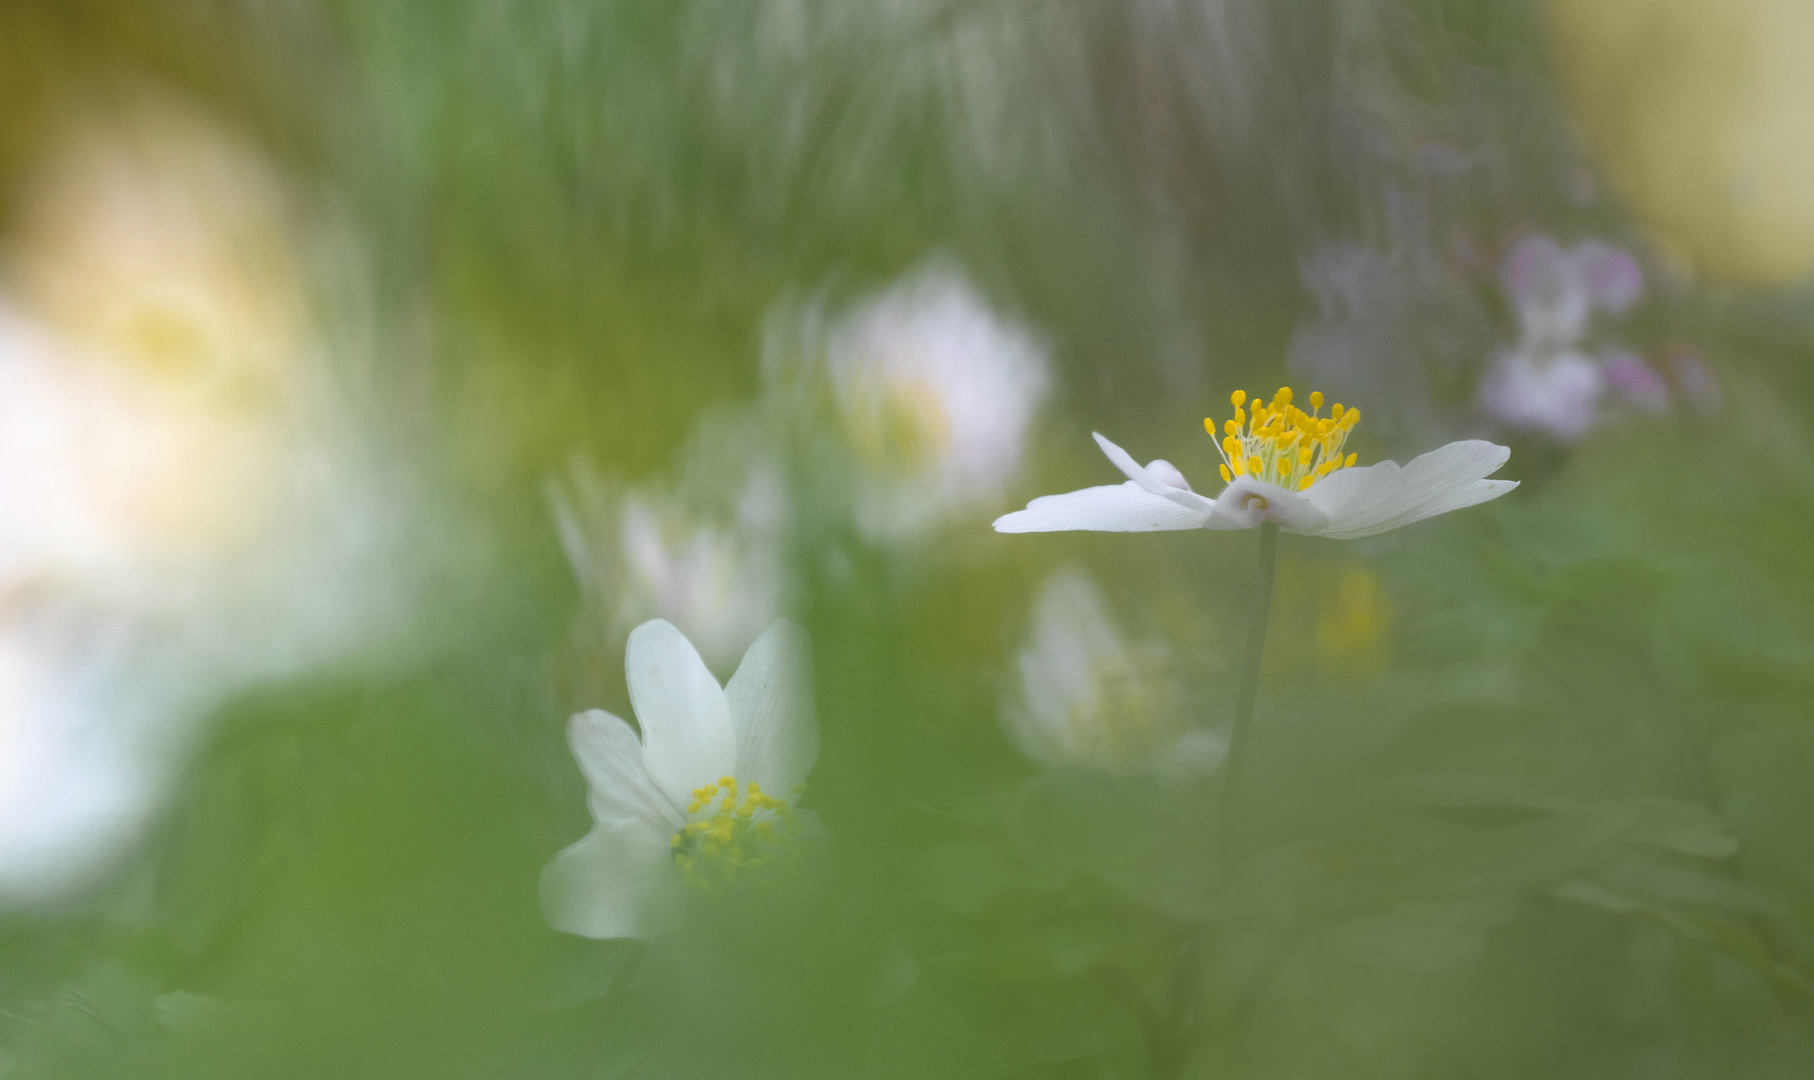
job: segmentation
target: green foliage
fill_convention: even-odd
[[[1509,498],[1354,544],[1288,538],[1238,843],[1217,854],[1216,776],[1118,775],[1077,766],[1039,771],[1002,734],[1033,590],[1058,565],[1085,566],[1138,634],[1168,640],[1191,728],[1226,731],[1250,600],[1251,534],[994,536],[982,511],[915,548],[866,543],[848,524],[802,430],[787,429],[787,467],[807,494],[786,556],[815,652],[823,752],[804,801],[829,833],[823,850],[781,891],[688,904],[681,932],[649,942],[587,941],[550,930],[536,899],[540,868],[591,824],[562,723],[582,707],[630,715],[618,643],[587,623],[543,502],[546,477],[580,451],[634,482],[669,477],[701,414],[758,400],[771,313],[864,294],[929,255],[948,255],[1049,337],[1063,386],[1035,430],[1017,497],[1115,480],[1083,435],[1112,425],[1205,479],[1215,460],[1196,423],[1234,387],[1281,380],[1290,327],[1306,314],[1292,242],[1352,216],[1354,179],[1322,154],[1335,69],[1354,60],[1341,4],[1209,4],[1273,49],[1236,89],[1258,101],[1241,125],[1211,112],[1241,95],[1192,97],[1199,69],[1155,73],[1137,15],[1086,3],[425,2],[294,4],[313,31],[255,56],[302,81],[299,110],[246,121],[261,140],[312,146],[298,172],[367,249],[376,331],[367,412],[399,419],[395,451],[447,516],[419,553],[435,580],[405,639],[226,702],[126,866],[63,904],[0,914],[0,1078],[415,1077],[1254,1078],[1774,1078],[1804,1075],[1814,1050],[1814,449],[1805,298],[1709,299],[1674,284],[1665,320],[1716,358],[1727,404],[1716,416],[1625,417],[1570,449],[1516,448]],[[1455,129],[1473,78],[1537,79],[1531,6],[1448,1],[1395,5],[1417,98]],[[169,59],[168,38],[195,27],[98,3],[66,35],[103,67],[134,62],[225,110],[232,95]],[[1492,189],[1458,215],[1508,233],[1560,195]],[[1367,622],[1328,607],[1348,573],[1369,581]],[[1553,153],[1563,120],[1545,113],[1529,142]],[[249,81],[243,56],[209,78]]]

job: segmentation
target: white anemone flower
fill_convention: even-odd
[[[375,643],[400,620],[413,587],[396,560],[411,512],[375,463],[330,372],[308,299],[304,258],[319,225],[297,214],[281,174],[265,157],[197,113],[137,96],[129,108],[75,120],[20,179],[16,224],[0,246],[0,653],[0,907],[55,905],[92,886],[141,843],[210,713],[244,688],[293,675]]]
[[[1355,454],[1342,455],[1343,444],[1360,413],[1334,404],[1330,416],[1321,416],[1322,394],[1310,394],[1311,413],[1294,407],[1290,388],[1281,388],[1268,406],[1256,397],[1247,416],[1245,393],[1234,393],[1235,418],[1226,422],[1221,443],[1223,490],[1215,499],[1196,493],[1174,465],[1158,459],[1142,467],[1124,450],[1097,433],[1094,438],[1128,481],[1035,499],[1024,509],[997,518],[994,529],[1009,533],[1081,530],[1123,532],[1205,529],[1228,530],[1275,524],[1285,531],[1342,540],[1368,536],[1496,498],[1518,486],[1516,481],[1486,479],[1509,459],[1508,448],[1480,440],[1457,441],[1420,456],[1403,468],[1391,461],[1355,468]],[[1214,421],[1204,421],[1214,435]]]
[[[613,641],[649,618],[664,618],[676,624],[715,671],[729,670],[763,629],[787,610],[790,588],[782,540],[789,495],[779,469],[768,463],[753,464],[736,496],[733,513],[713,512],[698,505],[711,499],[689,498],[694,485],[683,483],[673,488],[615,489],[583,461],[576,462],[565,482],[549,484],[550,501],[562,543],[590,603],[605,617]]]
[[[920,538],[967,508],[997,500],[1020,469],[1026,431],[1051,382],[1045,345],[1029,330],[997,313],[960,272],[936,262],[833,324],[825,344],[825,363],[839,420],[864,478],[855,493],[855,523],[866,540],[902,543]]]
[[[1084,572],[1069,566],[1052,573],[1039,589],[1029,641],[1019,654],[1020,697],[1003,708],[1004,727],[1023,754],[1049,768],[1081,766],[1123,775],[1143,773],[1169,778],[1212,772],[1226,756],[1227,741],[1211,731],[1190,728],[1185,721],[1181,688],[1170,673],[1171,651],[1165,641],[1130,642],[1114,623],[1101,588]]]
[[[544,871],[541,884],[544,913],[556,929],[593,938],[647,937],[661,929],[662,901],[684,884],[709,890],[782,871],[799,856],[807,814],[792,805],[817,758],[818,736],[811,691],[810,643],[800,626],[778,619],[753,643],[727,685],[721,688],[690,642],[671,624],[658,618],[633,630],[625,650],[628,688],[641,736],[624,720],[600,709],[579,713],[568,724],[569,743],[585,777],[594,827],[586,837],[559,853]]]

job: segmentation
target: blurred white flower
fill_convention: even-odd
[[[663,618],[677,625],[715,670],[724,670],[734,663],[762,630],[783,614],[790,591],[782,541],[789,501],[780,468],[760,461],[751,465],[728,513],[703,513],[695,507],[705,499],[690,491],[622,490],[602,479],[585,461],[576,461],[564,483],[550,484],[550,499],[561,540],[589,604],[604,617],[608,633],[615,639],[650,618]]]
[[[1123,532],[1193,529],[1246,529],[1270,522],[1289,532],[1343,539],[1368,536],[1499,497],[1517,486],[1516,481],[1486,479],[1509,459],[1508,448],[1479,440],[1456,441],[1416,458],[1403,469],[1391,461],[1355,468],[1355,455],[1341,453],[1346,437],[1359,420],[1359,412],[1334,405],[1330,417],[1320,417],[1322,394],[1311,394],[1312,413],[1294,407],[1290,388],[1281,388],[1268,405],[1255,397],[1249,418],[1245,392],[1233,394],[1234,418],[1226,422],[1220,447],[1225,488],[1214,500],[1196,493],[1171,463],[1157,459],[1143,468],[1126,452],[1097,433],[1094,438],[1111,461],[1129,478],[1126,482],[1033,499],[1026,509],[998,517],[993,528],[1008,533],[1085,530]],[[1206,419],[1205,426],[1214,436],[1214,422]]]
[[[854,490],[856,527],[867,540],[882,542],[912,541],[947,521],[995,503],[1020,469],[1027,429],[1050,384],[1049,364],[1043,346],[1030,332],[997,316],[959,271],[934,263],[832,324],[825,341],[825,363],[838,420],[863,475]]]
[[[112,694],[124,644],[77,625],[79,640],[70,640],[70,628],[57,626],[54,613],[33,617],[13,611],[0,627],[0,903],[51,896],[101,870],[155,795],[155,781],[138,757],[165,708],[159,685],[138,696]]]
[[[201,715],[252,681],[278,677],[343,652],[398,609],[397,577],[378,571],[396,539],[397,500],[362,468],[310,341],[292,226],[276,175],[249,149],[193,115],[147,104],[128,114],[82,125],[22,188],[19,224],[0,256],[0,508],[0,697],[0,903],[47,899],[85,883],[126,850],[153,810]]]
[[[1583,436],[1594,425],[1607,381],[1600,364],[1585,354],[1574,350],[1543,356],[1516,349],[1497,358],[1478,391],[1480,405],[1491,417],[1513,428],[1542,431],[1567,442]]]
[[[1583,347],[1593,314],[1623,315],[1641,298],[1644,286],[1643,271],[1628,253],[1600,241],[1585,241],[1569,249],[1541,234],[1523,237],[1507,255],[1499,270],[1508,300],[1518,315],[1520,334],[1518,342],[1495,359],[1480,386],[1478,400],[1483,412],[1509,427],[1540,431],[1567,442],[1578,439],[1594,425],[1608,387],[1620,390],[1622,399],[1645,411],[1653,411],[1654,395],[1637,386],[1638,374],[1630,363],[1633,353],[1611,350],[1593,354]]]
[[[1534,234],[1518,240],[1501,266],[1501,280],[1518,315],[1523,343],[1538,348],[1564,349],[1577,344],[1587,333],[1591,316],[1596,312],[1622,316],[1641,298],[1644,286],[1643,271],[1628,253],[1610,244],[1589,240],[1567,249],[1546,235]]]
[[[1047,767],[1084,766],[1121,774],[1143,772],[1172,777],[1213,771],[1226,755],[1226,740],[1211,731],[1188,728],[1183,717],[1180,686],[1170,675],[1171,652],[1163,641],[1129,643],[1111,619],[1100,587],[1082,571],[1066,567],[1050,575],[1038,591],[1029,641],[1019,654],[1020,698],[1004,705],[1003,718],[1008,733],[1026,756]]]
[[[759,637],[722,689],[686,637],[664,620],[653,620],[632,631],[626,650],[626,677],[639,730],[608,712],[593,710],[572,717],[568,740],[588,784],[588,805],[595,823],[588,836],[559,853],[543,872],[541,890],[544,913],[557,929],[594,938],[645,937],[660,930],[667,892],[684,883],[708,890],[781,872],[799,856],[806,814],[791,805],[818,757],[818,731],[813,707],[810,644],[801,627],[779,620]]]

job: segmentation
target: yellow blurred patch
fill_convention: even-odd
[[[1805,0],[1549,0],[1546,28],[1555,72],[1568,110],[1612,186],[1673,254],[1697,274],[1742,284],[1775,284],[1798,279],[1814,265],[1814,119],[1814,5]]]
[[[1326,684],[1350,685],[1369,680],[1384,672],[1391,662],[1395,610],[1378,575],[1363,561],[1343,559],[1309,559],[1287,556],[1280,560],[1273,617],[1275,629],[1268,643],[1265,666],[1268,678],[1291,680],[1313,679]]]

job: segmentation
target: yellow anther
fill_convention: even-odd
[[[1351,452],[1342,463],[1342,467],[1353,467],[1357,459],[1357,455]]]
[[[670,852],[686,883],[708,890],[748,874],[760,874],[769,869],[783,869],[797,861],[799,854],[796,843],[802,829],[787,802],[763,792],[758,782],[739,783],[733,776],[698,789],[688,813],[691,819],[670,837]]]
[[[1236,411],[1233,419],[1223,423],[1217,448],[1223,460],[1218,470],[1225,484],[1245,476],[1302,490],[1333,471],[1353,463],[1354,455],[1342,456],[1343,444],[1359,417],[1359,411],[1333,402],[1329,416],[1318,416],[1326,400],[1321,390],[1309,393],[1310,413],[1294,405],[1291,387],[1280,387],[1270,405],[1239,390],[1230,395]],[[1205,428],[1213,437],[1217,434],[1213,420],[1205,419]]]

